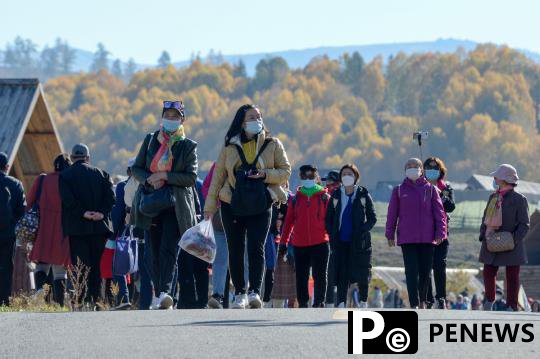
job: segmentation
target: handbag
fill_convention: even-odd
[[[113,260],[112,271],[115,276],[123,276],[130,273],[134,273],[138,271],[138,246],[137,241],[133,236],[133,228],[131,226],[125,228],[121,236],[119,236],[116,240]]]
[[[142,214],[148,217],[153,218],[159,215],[163,211],[170,208],[174,208],[176,201],[176,197],[175,199],[171,186],[165,185],[158,190],[154,190],[147,186],[142,187],[141,200],[140,198],[139,209]]]
[[[40,218],[39,203],[41,195],[43,182],[45,175],[40,175],[36,195],[36,199],[33,205],[23,216],[18,222],[15,227],[15,231],[16,239],[18,245],[26,245],[30,244],[34,242],[37,236],[37,232],[39,227]]]
[[[512,251],[515,246],[513,235],[511,232],[493,232],[486,235],[486,243],[488,251],[494,253]]]

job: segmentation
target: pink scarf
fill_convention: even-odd
[[[486,226],[486,233],[488,234],[494,232],[502,226],[502,205],[505,194],[512,190],[512,188],[503,188],[496,191],[490,200],[486,209],[486,213],[484,223]]]

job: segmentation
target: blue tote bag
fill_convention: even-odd
[[[113,274],[117,276],[123,276],[129,273],[134,273],[138,271],[138,248],[137,239],[133,237],[133,228],[130,226],[123,231],[122,235],[117,238],[115,242],[115,249],[113,261]]]

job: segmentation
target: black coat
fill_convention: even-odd
[[[24,215],[26,204],[25,193],[21,182],[17,179],[13,177],[5,175],[3,172],[0,172],[0,186],[7,188],[10,194],[10,200],[11,212],[13,216],[11,225],[3,230],[0,230],[0,241],[11,240],[15,239],[15,225],[20,218]]]
[[[352,234],[351,249],[349,253],[349,267],[351,272],[350,277],[353,278],[360,277],[362,269],[371,267],[371,255],[372,249],[370,232],[377,222],[376,213],[374,208],[373,201],[368,191],[363,187],[359,186],[352,204],[353,230]],[[342,189],[334,191],[331,197],[331,200],[328,206],[326,220],[326,228],[330,238],[330,246],[335,249],[340,236],[341,210],[342,206],[341,193]]]
[[[59,186],[62,203],[62,223],[65,236],[91,236],[102,235],[107,236],[112,234],[111,213],[112,208],[115,202],[115,196],[113,188],[113,184],[108,173],[102,170],[92,166],[82,161],[78,161],[60,174],[60,182]],[[104,216],[103,220],[97,221],[87,220],[83,216],[86,211],[96,211],[102,213]]]

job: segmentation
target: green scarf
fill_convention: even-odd
[[[319,192],[323,191],[324,189],[325,188],[320,185],[316,184],[314,187],[310,188],[301,187],[300,190],[300,192],[308,197],[308,198]]]

